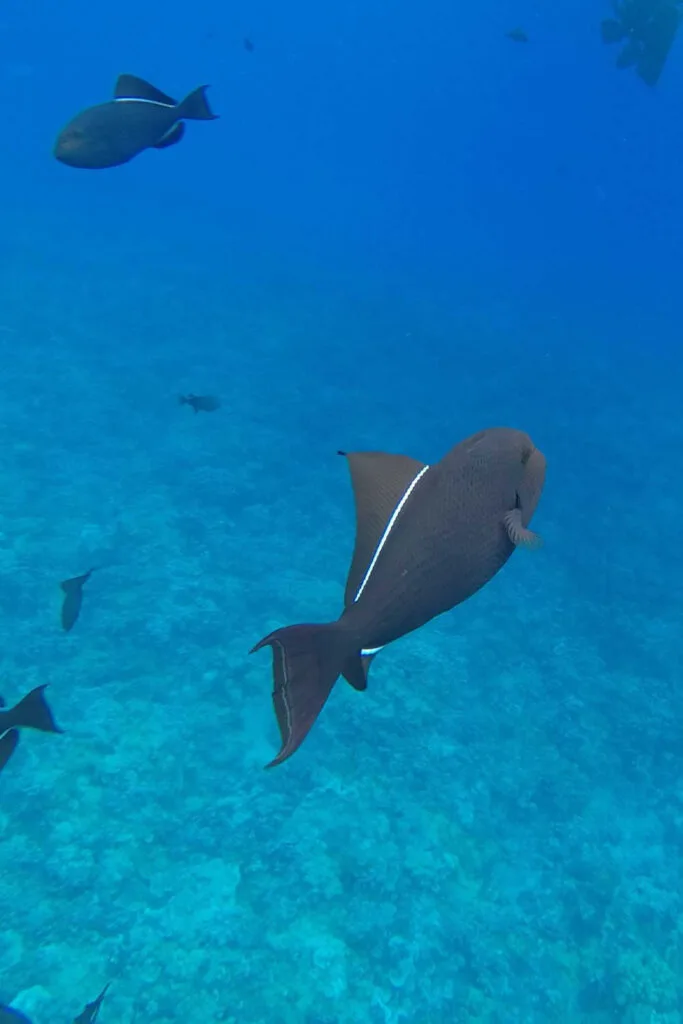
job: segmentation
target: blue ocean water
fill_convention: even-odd
[[[496,0],[462,9],[441,0],[320,4],[200,0],[192,5],[3,2],[0,12],[0,91],[3,101],[2,219],[0,234],[0,526],[1,692],[10,704],[43,682],[64,736],[27,733],[0,778],[0,996],[41,1024],[66,1024],[111,980],[100,1024],[330,1024],[415,1022],[680,1024],[683,1019],[681,504],[682,59],[679,40],[655,89],[617,68],[598,31],[609,4]],[[429,462],[473,431],[496,424],[526,429],[548,458],[548,480],[534,524],[546,541],[541,552],[520,552],[478,596],[380,654],[365,694],[339,683],[302,749],[280,769],[261,771],[278,750],[269,656],[246,653],[271,628],[338,616],[353,540],[352,488],[337,448],[395,450]],[[80,171],[57,164],[50,153],[57,130],[82,107],[108,99],[121,71],[139,74],[176,97],[207,81],[219,122],[189,125],[182,144],[105,172]],[[98,565],[71,633],[59,628],[60,581]],[[188,391],[221,395],[221,410],[196,417],[176,397]],[[504,37],[519,25],[530,35],[524,46]]]

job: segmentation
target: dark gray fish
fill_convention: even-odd
[[[10,1006],[4,1004],[0,1004],[0,1024],[31,1024],[31,1022],[27,1016]]]
[[[678,7],[672,3],[663,3],[655,7],[653,14],[643,34],[644,42],[644,50],[641,54],[637,63],[636,72],[645,84],[652,87],[656,85],[664,69],[670,51],[678,31],[681,19],[681,13]]]
[[[73,1024],[92,1024],[97,1020],[102,1003],[110,986],[108,982],[96,1000],[87,1004],[83,1010],[74,1020]]]
[[[601,34],[602,42],[608,45],[622,41],[628,33],[623,24],[615,19],[606,19],[601,22]]]
[[[636,65],[643,51],[643,47],[641,42],[632,38],[626,44],[616,58],[616,67],[623,70]]]
[[[80,614],[82,603],[82,593],[84,584],[88,581],[95,569],[91,568],[87,573],[61,582],[60,587],[64,593],[64,597],[61,612],[61,623],[64,630],[69,631],[75,624]]]
[[[200,411],[209,412],[215,411],[221,407],[221,401],[217,396],[209,395],[200,396],[192,394],[184,396],[179,396],[179,403],[182,405],[190,405],[196,414]]]
[[[19,739],[19,730],[23,728],[32,728],[43,732],[62,733],[61,729],[56,725],[53,715],[43,695],[47,685],[42,685],[35,688],[27,694],[13,708],[7,708],[3,699],[0,697],[0,771],[4,768],[16,749]],[[4,1021],[0,1013],[0,1024]]]
[[[529,41],[526,32],[520,28],[516,28],[512,30],[505,33],[506,37],[507,38],[515,42],[522,43],[526,43]]]
[[[210,109],[205,95],[206,85],[197,88],[179,103],[142,79],[125,73],[118,78],[113,100],[87,109],[78,114],[61,132],[55,145],[54,154],[59,161],[73,167],[92,169],[101,169],[124,164],[147,148],[163,149],[179,142],[184,135],[184,120],[212,120],[217,118]]]
[[[300,746],[325,703],[340,674],[356,689],[365,690],[370,662],[379,650],[472,596],[498,572],[518,546],[536,547],[541,540],[528,529],[545,481],[545,459],[526,433],[508,428],[495,428],[482,431],[457,445],[432,467],[408,457],[375,452],[348,453],[356,506],[356,544],[345,591],[344,612],[335,623],[297,625],[279,629],[262,639],[252,650],[269,645],[273,650],[273,702],[283,746],[270,765],[280,764]]]

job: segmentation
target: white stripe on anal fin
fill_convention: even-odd
[[[354,599],[354,603],[358,601],[368,581],[390,532],[394,525],[401,511],[412,492],[419,481],[429,468],[426,464],[419,472],[413,480],[400,500],[391,516],[378,544],[370,564]],[[370,651],[367,653],[374,653],[374,651]]]
[[[361,656],[366,657],[372,656],[382,650],[384,645],[370,649],[361,649],[360,654]]]

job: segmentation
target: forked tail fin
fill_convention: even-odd
[[[266,767],[271,767],[281,763],[293,754],[304,740],[325,703],[341,671],[348,654],[348,645],[336,622],[322,625],[306,624],[281,628],[268,635],[253,648],[252,653],[267,645],[273,648],[273,704],[281,735],[282,746],[278,754]]]
[[[219,118],[212,111],[206,97],[206,90],[209,86],[203,85],[194,90],[181,101],[176,107],[177,119],[204,120],[210,120]]]

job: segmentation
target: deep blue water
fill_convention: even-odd
[[[2,129],[0,252],[0,691],[10,703],[43,681],[64,737],[27,732],[0,779],[0,1002],[13,1002],[37,1024],[66,1024],[111,980],[100,1024],[394,1024],[680,1023],[683,1019],[682,541],[681,288],[683,197],[683,55],[680,39],[655,90],[622,71],[598,36],[607,3],[498,1],[461,10],[443,0],[320,4],[199,0],[190,6],[3,0],[0,10]],[[525,428],[548,457],[548,480],[534,524],[546,541],[541,552],[521,552],[472,600],[380,654],[366,694],[339,683],[303,748],[279,770],[261,771],[279,746],[271,705],[270,657],[246,653],[271,628],[338,616],[353,539],[352,491],[337,448],[395,450],[432,462],[468,433],[496,424]],[[183,143],[105,172],[74,171],[51,158],[54,135],[79,108],[107,99],[119,72],[132,71],[178,97],[206,81],[219,122],[189,125]],[[74,631],[59,629],[59,581],[97,564]],[[223,408],[196,418],[176,400],[182,391],[219,393]],[[520,24],[530,43],[516,46],[503,33]]]

